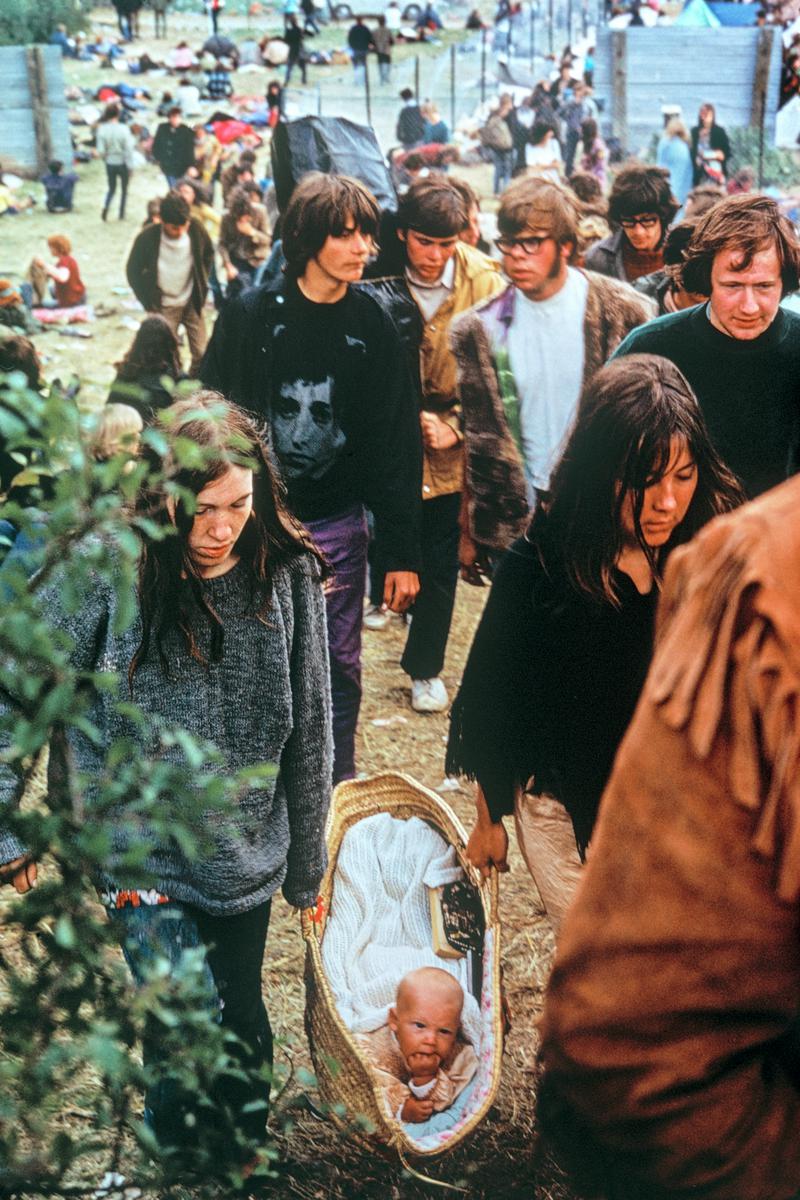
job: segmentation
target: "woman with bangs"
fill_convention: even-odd
[[[477,781],[477,821],[469,842],[468,857],[486,875],[492,865],[507,871],[508,840],[502,817],[514,813],[519,844],[556,932],[577,884],[602,795],[618,747],[635,708],[650,662],[656,607],[665,558],[674,546],[687,541],[711,518],[744,500],[738,482],[713,451],[693,393],[680,371],[668,360],[639,354],[607,365],[596,375],[582,401],[564,453],[552,477],[550,497],[537,508],[528,531],[501,560],[470,654],[451,718],[446,771],[465,775]]]

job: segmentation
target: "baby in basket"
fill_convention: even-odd
[[[422,967],[406,974],[398,986],[395,1003],[389,1010],[388,1024],[372,1033],[359,1035],[358,1039],[382,1085],[390,1114],[407,1123],[424,1123],[435,1113],[447,1109],[475,1075],[478,1063],[473,1047],[458,1037],[464,998],[460,983],[448,972],[436,967]]]

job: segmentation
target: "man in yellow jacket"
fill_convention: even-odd
[[[401,665],[412,680],[411,705],[418,712],[443,712],[449,704],[446,687],[440,678],[452,615],[458,571],[459,512],[464,478],[464,451],[454,358],[449,346],[450,325],[454,317],[504,288],[498,264],[458,238],[468,225],[469,216],[463,194],[445,178],[434,177],[417,180],[399,202],[396,236],[402,246],[404,263],[402,280],[397,281],[412,297],[421,318],[421,338],[419,342],[420,418],[424,454],[423,477],[422,559],[420,590],[413,608],[413,618]],[[382,613],[370,609],[365,620],[368,627],[381,627]]]

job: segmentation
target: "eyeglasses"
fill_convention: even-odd
[[[541,236],[520,237],[516,238],[500,237],[495,239],[494,243],[502,254],[511,254],[516,247],[520,248],[526,256],[532,256],[538,253],[546,241],[551,240],[551,235]]]
[[[660,219],[657,215],[648,215],[644,216],[637,216],[630,218],[620,218],[619,223],[622,228],[627,229],[634,229],[637,225],[645,229],[652,229],[659,223]]]

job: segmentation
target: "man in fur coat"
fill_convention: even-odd
[[[523,178],[512,184],[504,193],[498,213],[498,244],[510,284],[503,292],[476,306],[453,323],[451,343],[456,359],[463,416],[467,482],[462,509],[461,567],[465,578],[479,583],[479,568],[522,533],[535,500],[548,490],[549,478],[585,387],[630,331],[657,314],[652,301],[634,292],[627,284],[569,266],[576,249],[579,214],[575,197],[561,185],[534,178]]]

